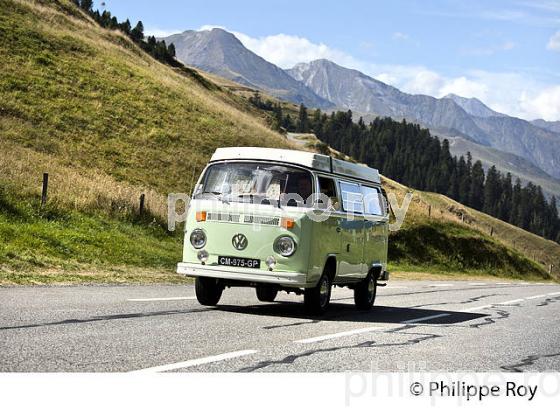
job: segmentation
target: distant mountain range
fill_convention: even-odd
[[[319,96],[309,88],[300,82],[295,80],[283,70],[247,49],[234,35],[222,29],[216,28],[206,31],[187,31],[164,38],[167,43],[175,44],[177,59],[187,64],[229,79],[246,86],[263,90],[279,98],[298,103],[303,103],[307,106],[325,109],[334,107],[333,103]]]
[[[403,118],[427,127],[436,135],[450,139],[452,151],[456,156],[471,151],[475,159],[481,159],[486,166],[494,164],[503,172],[510,172],[523,180],[540,184],[550,194],[560,195],[560,122],[549,122],[541,120],[530,122],[494,111],[478,99],[461,97],[453,94],[440,98],[406,93],[353,69],[346,68],[324,59],[298,64],[291,69],[284,70],[265,60],[246,48],[234,35],[218,28],[206,31],[187,31],[164,38],[167,43],[173,42],[177,51],[177,58],[184,63],[224,77],[247,86],[263,90],[279,98],[324,110],[349,109],[367,119],[377,116],[389,116],[399,120]]]
[[[403,118],[423,124],[434,130],[441,131],[450,136],[466,137],[477,143],[521,156],[554,177],[560,178],[560,134],[537,126],[527,121],[494,112],[478,100],[460,98],[449,96],[440,99],[424,95],[416,95],[408,94],[372,78],[358,71],[342,67],[328,60],[317,60],[312,62],[299,64],[287,72],[321,96],[331,101],[340,107],[366,113]]]

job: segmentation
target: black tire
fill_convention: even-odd
[[[197,277],[195,281],[195,291],[198,302],[203,305],[208,306],[215,306],[219,301],[221,297],[223,289],[223,286],[220,285],[218,280],[214,278],[202,277]]]
[[[278,293],[278,289],[274,288],[273,286],[265,285],[260,285],[256,287],[256,294],[259,301],[264,302],[273,302],[275,299]]]
[[[370,310],[374,304],[376,296],[377,284],[377,277],[371,271],[363,281],[356,285],[354,289],[354,299],[356,308],[360,310]]]
[[[313,288],[305,289],[304,298],[304,303],[306,311],[312,314],[316,314],[320,315],[325,313],[329,305],[331,294],[332,284],[329,276],[326,271],[321,277],[317,285]]]

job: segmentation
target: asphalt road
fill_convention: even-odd
[[[348,371],[560,371],[560,286],[555,284],[448,281],[390,281],[387,287],[379,288],[375,308],[369,312],[355,311],[351,290],[335,288],[330,311],[319,319],[303,314],[302,296],[280,294],[278,303],[258,303],[253,289],[226,289],[218,307],[203,307],[195,300],[193,286],[93,286],[0,288],[0,372],[97,372],[116,371],[173,372],[177,371],[200,372],[337,372]]]

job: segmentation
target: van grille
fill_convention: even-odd
[[[249,224],[255,224],[275,226],[280,226],[280,218],[276,217],[266,217],[250,215],[246,215],[223,213],[214,213],[208,212],[207,216],[207,220],[211,221],[224,222],[244,223]]]

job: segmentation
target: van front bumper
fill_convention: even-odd
[[[307,274],[302,272],[267,271],[259,269],[222,267],[222,266],[195,264],[182,262],[177,264],[177,273],[189,277],[209,277],[247,282],[266,283],[279,285],[289,287],[305,288],[314,286],[307,282]]]

